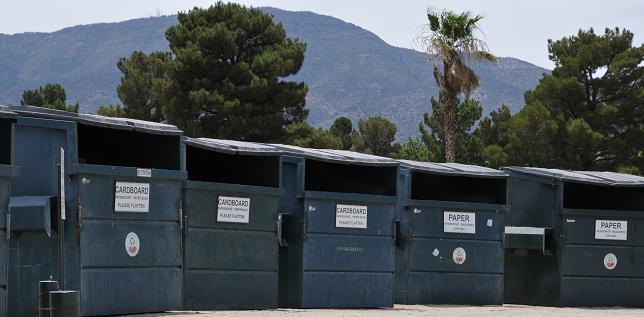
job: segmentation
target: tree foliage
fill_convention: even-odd
[[[575,35],[555,41],[548,40],[549,58],[557,65],[551,74],[544,75],[535,89],[525,93],[525,109],[511,117],[508,109],[502,109],[483,120],[477,132],[484,144],[483,156],[486,164],[492,166],[509,164],[541,166],[580,170],[611,170],[638,173],[644,170],[644,90],[644,45],[633,46],[633,32],[617,28],[605,30],[603,34],[596,34],[593,29],[580,31]]]
[[[479,141],[477,136],[473,133],[472,129],[475,123],[480,119],[482,112],[482,107],[478,101],[471,99],[457,103],[454,128],[456,145],[456,161],[475,163],[479,161],[480,154]],[[445,119],[445,110],[444,103],[433,98],[431,99],[432,109],[431,115],[425,112],[423,122],[418,126],[421,133],[421,138],[427,147],[429,160],[435,162],[444,162],[446,158],[445,132],[443,123]]]
[[[457,131],[459,96],[462,93],[467,101],[471,92],[479,86],[480,82],[478,77],[468,64],[470,60],[496,61],[495,57],[488,51],[486,43],[477,37],[475,33],[478,29],[478,24],[484,17],[467,12],[457,13],[445,10],[439,12],[431,9],[427,13],[428,22],[423,29],[420,38],[429,58],[434,61],[433,74],[440,92],[439,101],[442,105],[442,132],[441,136],[446,162],[453,162],[457,161],[457,153],[460,146],[457,137]],[[438,60],[442,61],[442,71],[439,67]]]
[[[164,106],[167,122],[177,125],[189,135],[256,141],[270,141],[284,138],[288,124],[305,120],[308,112],[304,107],[308,88],[305,84],[282,79],[298,72],[304,60],[305,44],[295,39],[288,38],[282,25],[273,22],[272,17],[254,8],[247,8],[237,4],[220,2],[206,9],[195,8],[186,13],[179,13],[178,18],[179,23],[167,30],[166,37],[175,58],[169,69],[168,80],[163,86],[161,99]]]
[[[134,51],[129,58],[120,58],[116,65],[122,74],[121,82],[117,87],[117,93],[123,104],[122,108],[124,115],[130,118],[159,122],[165,121],[162,104],[160,98],[162,88],[168,79],[168,69],[172,63],[172,58],[170,52],[154,52],[148,55],[140,51]]]
[[[42,86],[36,89],[23,91],[20,103],[22,105],[26,105],[62,110],[77,113],[79,109],[79,105],[78,103],[71,105],[67,104],[67,99],[65,90],[61,84],[55,84],[49,83],[44,86]]]
[[[352,133],[354,132],[352,123],[350,119],[346,117],[338,117],[331,126],[329,130],[330,133],[339,140],[341,145],[341,149],[345,150],[349,150],[352,145]]]
[[[108,105],[104,106],[100,106],[97,110],[97,114],[100,115],[110,117],[121,117],[119,118],[129,117],[125,110],[122,106],[116,105]]]
[[[397,145],[394,143],[397,130],[396,125],[388,119],[377,116],[364,119],[360,119],[358,123],[358,131],[353,134],[353,149],[361,152],[383,156],[389,156],[398,151]]]

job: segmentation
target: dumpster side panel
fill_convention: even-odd
[[[400,168],[398,178],[398,200],[395,211],[395,219],[400,222],[396,232],[395,251],[395,282],[394,303],[406,304],[409,302],[408,295],[409,269],[409,252],[411,244],[411,224],[410,219],[412,210],[408,207],[408,202],[410,198],[410,189],[411,183],[409,179],[411,174],[409,170]]]
[[[276,233],[276,224],[279,199],[278,191],[273,188],[240,186],[232,184],[222,184],[195,182],[188,182],[185,190],[184,209],[188,219],[188,227],[185,239],[185,307],[190,310],[199,309],[249,309],[276,308],[278,295],[278,247]],[[217,221],[219,197],[229,197],[249,199],[248,223],[221,222]]]
[[[613,278],[591,277],[562,277],[561,282],[561,306],[574,306],[581,307],[604,306],[639,307],[644,307],[642,291],[644,288],[644,279],[640,278]]]
[[[87,316],[155,312],[180,309],[182,297],[182,268],[181,231],[179,221],[181,183],[180,179],[160,179],[144,177],[135,177],[134,169],[114,167],[114,174],[92,173],[93,166],[85,166],[82,174],[78,174],[78,179],[80,191],[79,202],[82,217],[80,235],[81,312]],[[149,197],[148,212],[115,212],[115,182],[125,182],[149,184]],[[134,176],[120,176],[129,173]]]
[[[185,306],[192,310],[225,309],[264,309],[276,306],[277,296],[277,275],[273,272],[251,271],[241,271],[239,272],[229,271],[190,270],[186,272],[185,281],[186,289]]]
[[[410,208],[409,281],[409,304],[467,304],[476,305],[501,303],[503,295],[504,252],[502,239],[505,221],[505,206],[499,205],[453,202],[423,201],[414,201]],[[451,220],[445,221],[445,217],[456,213],[468,217],[468,222],[474,224],[469,233],[460,233],[449,232],[454,229]]]
[[[391,237],[369,236],[356,236],[350,237],[338,235],[320,234],[308,234],[304,249],[304,259],[303,266],[305,271],[349,271],[372,272],[390,272],[394,270],[394,265],[393,242]]]
[[[410,279],[415,282],[410,284],[410,303],[433,303],[467,305],[486,305],[495,304],[499,305],[503,303],[503,292],[499,292],[499,289],[503,289],[503,275],[499,274],[481,274],[459,273],[433,272],[410,272]]]
[[[393,236],[393,225],[394,211],[393,204],[387,204],[368,202],[362,202],[308,198],[307,197],[304,207],[307,218],[307,232],[314,233],[325,233],[347,235],[376,235]],[[347,205],[367,206],[367,228],[340,228],[336,227],[336,208],[338,204]]]
[[[8,211],[9,199],[10,193],[9,189],[10,179],[0,174],[0,317],[7,317],[7,289],[8,283],[7,279],[9,256],[9,249],[8,242],[6,238],[7,231],[6,230],[6,215]]]
[[[138,312],[161,312],[171,310],[178,310],[181,306],[181,278],[181,271],[180,267],[154,268],[147,267],[143,268],[83,268],[81,287],[83,296],[81,306],[83,316],[130,314]]]
[[[64,147],[67,159],[73,157],[75,150],[75,144],[70,140],[74,130],[74,123],[56,120],[25,118],[17,118],[15,129],[15,165],[21,167],[20,176],[12,179],[11,188],[11,196],[42,196],[57,197],[59,184],[58,165],[60,161],[60,148]],[[9,274],[8,315],[14,317],[37,316],[38,292],[38,281],[52,278],[59,279],[58,258],[58,244],[59,234],[56,222],[57,216],[53,214],[52,233],[51,237],[43,231],[13,232],[12,238],[9,242]],[[66,230],[67,235],[74,234],[74,227],[69,221]],[[67,246],[76,242],[69,241],[65,244],[69,254],[73,252]],[[66,278],[73,283],[74,277],[67,273]]]
[[[617,215],[612,215],[619,212],[613,212],[607,213],[597,210],[583,210],[584,214],[580,215],[578,210],[574,214],[568,213],[564,209],[564,218],[562,224],[566,239],[565,242],[569,244],[584,244],[601,245],[624,246],[644,246],[644,232],[638,231],[638,228],[644,228],[644,215],[636,217],[634,213],[622,212]],[[596,220],[603,220],[611,222],[620,222],[619,226],[626,222],[627,228],[624,240],[595,239]]]
[[[487,273],[502,274],[504,270],[503,263],[503,259],[504,255],[502,241],[481,241],[450,239],[438,239],[418,238],[413,240],[410,253],[410,269],[412,272],[419,271],[461,272],[476,273]],[[465,252],[465,256],[464,261],[460,264],[456,263],[455,254],[457,248],[462,248]]]
[[[391,291],[393,288],[393,274],[389,273],[342,272],[317,272],[305,271],[303,281],[303,291],[302,306],[310,308],[340,307],[353,308],[388,307],[393,306],[393,295]]]
[[[309,198],[304,199],[304,211],[307,222],[304,236],[303,257],[304,276],[302,294],[302,307],[320,307],[393,307],[394,249],[393,232],[394,208],[395,202],[385,203],[336,200],[329,198]],[[367,206],[367,228],[336,228],[336,204]]]
[[[280,198],[279,209],[280,213],[288,214],[287,221],[284,229],[286,238],[289,246],[281,246],[279,250],[279,290],[278,303],[279,307],[301,307],[302,303],[302,291],[303,275],[302,266],[303,258],[302,254],[303,250],[303,233],[305,226],[303,215],[303,201],[299,198],[303,196],[303,185],[302,181],[303,165],[303,159],[299,159],[291,157],[282,157],[282,167],[281,186],[284,191]]]
[[[413,235],[416,237],[429,237],[453,239],[493,240],[501,241],[503,237],[504,221],[504,213],[501,205],[495,210],[465,209],[443,207],[443,208],[419,206],[411,206],[412,209],[419,210],[415,214],[413,211],[410,216],[413,227]],[[475,234],[461,233],[444,232],[444,213],[449,211],[467,213],[474,213],[476,217]]]
[[[637,248],[618,246],[566,245],[561,251],[561,274],[565,276],[582,276],[605,277],[621,277],[644,278],[644,247]],[[605,258],[609,254],[613,254],[617,260],[615,265],[612,269],[606,268]]]

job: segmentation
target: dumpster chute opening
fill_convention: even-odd
[[[307,159],[305,165],[305,189],[312,191],[335,192],[378,195],[396,196],[396,188],[397,166],[346,165],[311,159]]]
[[[180,136],[169,134],[156,134],[118,129],[114,129],[78,123],[77,127],[78,131],[78,154],[80,163],[102,165],[147,168],[173,170],[181,170],[180,155],[168,155],[168,153],[180,153]]]

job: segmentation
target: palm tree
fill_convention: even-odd
[[[488,50],[485,42],[475,37],[475,32],[479,30],[478,23],[483,17],[478,15],[474,16],[471,12],[456,13],[452,11],[444,10],[439,12],[429,8],[427,12],[428,23],[421,28],[420,41],[430,59],[434,64],[433,74],[440,92],[439,99],[444,109],[444,121],[443,119],[445,158],[446,162],[455,162],[456,155],[455,132],[455,122],[458,98],[461,92],[467,100],[471,92],[479,86],[479,78],[467,64],[470,59],[495,62],[496,58]],[[442,61],[442,73],[439,67],[438,60]]]

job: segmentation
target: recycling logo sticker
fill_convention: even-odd
[[[609,253],[605,255],[604,260],[604,265],[606,269],[611,270],[612,270],[616,267],[617,263],[617,258],[614,254],[610,253]]]
[[[466,259],[466,254],[465,250],[461,247],[457,247],[453,252],[453,260],[456,264],[460,265],[464,263]]]
[[[140,242],[137,234],[133,232],[131,232],[127,234],[125,241],[125,246],[127,254],[131,257],[135,257],[139,252],[140,248]]]

